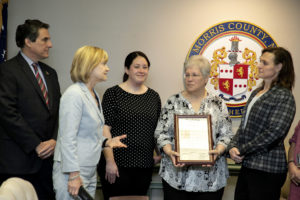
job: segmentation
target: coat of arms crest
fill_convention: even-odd
[[[231,21],[216,25],[204,32],[195,42],[189,52],[187,59],[191,56],[201,54],[211,60],[211,66],[210,79],[206,89],[210,92],[218,93],[219,96],[225,100],[231,117],[241,117],[245,105],[249,95],[259,84],[261,81],[258,76],[258,71],[257,66],[261,51],[263,48],[271,46],[277,46],[272,37],[261,28],[247,22],[237,21]]]

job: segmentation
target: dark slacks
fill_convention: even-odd
[[[104,200],[108,200],[110,198],[108,197],[116,196],[139,195],[146,195],[152,179],[152,173],[153,169],[151,168],[125,168],[119,167],[119,177],[117,177],[115,183],[111,184],[105,179],[105,166],[101,166],[99,165],[98,169],[98,173],[100,177],[104,199]]]
[[[9,178],[14,177],[18,177],[28,181],[32,184],[37,193],[38,199],[41,200],[54,200],[55,198],[55,194],[53,189],[52,174],[52,165],[53,167],[52,156],[51,159],[48,159],[44,160],[42,165],[40,169],[37,173],[31,174],[0,174],[0,185],[6,180]]]
[[[235,200],[279,200],[280,196],[281,187],[282,187],[286,179],[286,173],[268,173],[263,171],[251,169],[242,166],[240,173],[238,177],[237,183],[235,191]]]
[[[222,200],[222,197],[224,192],[224,188],[222,188],[219,190],[215,192],[189,192],[182,190],[178,190],[170,186],[167,182],[162,179],[164,196],[164,200]]]

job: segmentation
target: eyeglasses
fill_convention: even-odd
[[[192,78],[196,78],[202,76],[199,74],[184,74],[184,77],[185,79],[191,77]]]

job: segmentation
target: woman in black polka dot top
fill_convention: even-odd
[[[127,138],[122,141],[128,146],[126,149],[114,149],[106,148],[99,164],[98,171],[101,179],[102,189],[105,200],[112,196],[133,195],[146,195],[149,186],[151,181],[153,165],[155,161],[159,161],[160,157],[153,157],[153,152],[156,145],[154,134],[161,108],[161,101],[158,93],[145,85],[149,70],[150,63],[146,55],[139,51],[131,52],[126,58],[125,63],[125,72],[123,80],[121,84],[108,89],[104,94],[102,104],[105,120],[103,135],[107,137],[114,137],[120,135],[127,134]]]

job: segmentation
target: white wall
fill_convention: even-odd
[[[297,79],[294,91],[298,109],[300,106],[300,94],[295,92],[300,90],[298,74],[300,74],[300,41],[299,37],[300,27],[300,0],[254,0],[250,1],[242,0],[183,0],[60,0],[10,0],[8,14],[8,58],[14,56],[18,51],[14,41],[15,32],[17,25],[23,23],[26,18],[37,18],[50,24],[50,32],[53,44],[53,48],[50,53],[50,57],[45,61],[57,70],[62,92],[71,84],[69,72],[73,55],[77,48],[87,44],[101,47],[108,51],[110,58],[108,63],[110,67],[109,80],[96,86],[100,95],[108,88],[120,82],[122,77],[124,59],[129,52],[136,50],[144,51],[148,56],[151,62],[151,68],[148,85],[159,92],[163,102],[171,95],[182,90],[182,65],[190,47],[197,37],[208,28],[215,24],[230,20],[243,20],[258,25],[268,32],[280,46],[286,47],[293,55]],[[292,126],[291,133],[300,117],[299,108]],[[235,129],[240,120],[234,120]]]

